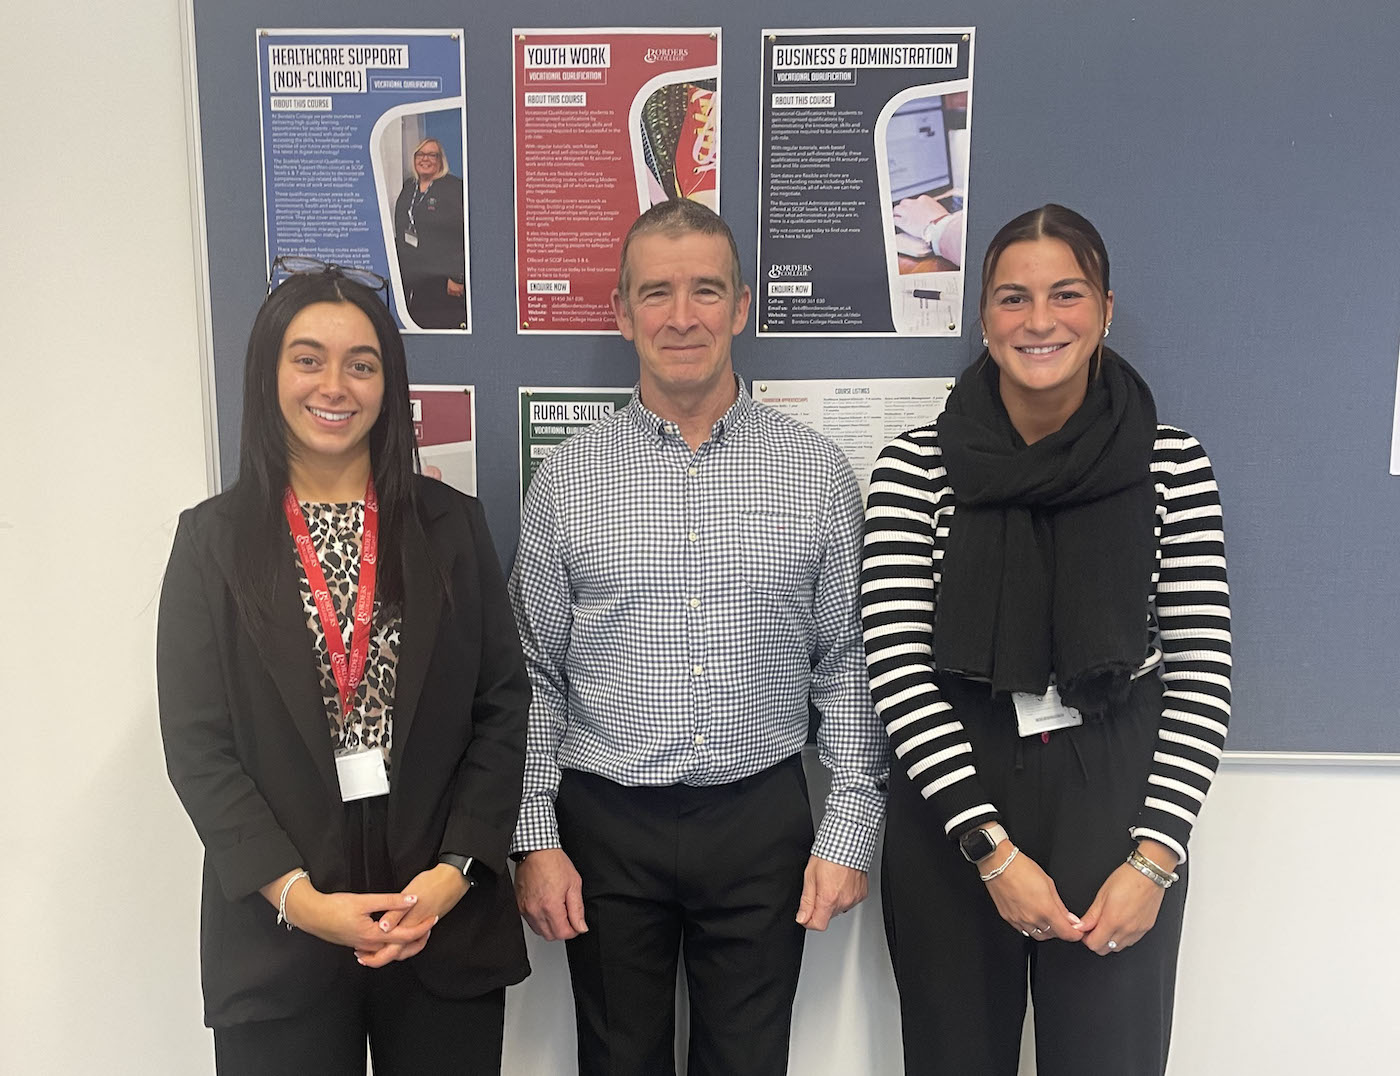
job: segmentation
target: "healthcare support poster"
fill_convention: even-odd
[[[903,29],[764,30],[761,108],[757,334],[780,336],[959,336],[962,318],[974,35],[973,28]]]
[[[410,385],[410,400],[415,437],[423,473],[470,495],[477,495],[477,457],[475,439],[474,387],[461,385]]]
[[[659,201],[687,197],[719,209],[720,31],[713,29],[514,30],[514,102],[517,304],[519,333],[616,333],[609,297],[616,284],[620,243],[638,215]]]
[[[277,258],[295,256],[371,271],[384,279],[399,323],[406,333],[470,331],[470,279],[468,265],[464,50],[461,30],[263,30],[257,32],[268,270]]]
[[[629,403],[633,394],[630,388],[522,388],[519,393],[520,441],[520,488],[522,505],[531,480],[545,459],[553,449],[578,432],[599,421],[606,419]]]
[[[863,498],[879,454],[885,446],[906,431],[928,425],[938,418],[954,385],[954,378],[900,378],[800,380],[754,380],[754,399],[785,412],[831,439],[845,454],[859,482]]]

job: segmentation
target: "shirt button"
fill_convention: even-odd
[[[703,666],[696,664],[698,665],[693,665],[691,671],[693,676],[697,677],[702,676],[704,671]]]
[[[705,736],[702,734],[696,734],[693,738],[693,742],[697,745],[703,745],[705,742]]]
[[[687,470],[688,476],[696,476],[698,472],[696,467],[690,466]]]
[[[701,604],[701,599],[693,597],[688,602],[690,608],[695,609],[699,608]]]
[[[694,542],[698,540],[698,536],[697,532],[690,531],[687,536],[687,537],[690,542]]]

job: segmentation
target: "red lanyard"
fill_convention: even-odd
[[[349,662],[337,614],[330,597],[327,584],[299,502],[290,485],[285,489],[283,501],[284,511],[312,593],[326,639],[332,669],[342,703],[343,715],[348,716],[366,667],[377,574],[378,506],[372,476],[366,487],[361,551]]]

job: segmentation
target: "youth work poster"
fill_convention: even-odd
[[[267,254],[270,269],[277,257],[301,257],[371,271],[381,277],[401,328],[408,333],[468,332],[471,324],[467,225],[464,50],[461,30],[261,30],[258,44]]]
[[[704,29],[514,30],[514,112],[517,312],[519,333],[616,333],[610,297],[617,280],[617,256],[625,234],[640,213],[665,199],[692,198],[718,211],[719,181],[720,30]]]
[[[777,336],[957,336],[961,334],[974,34],[971,29],[768,30],[763,32],[757,334]]]

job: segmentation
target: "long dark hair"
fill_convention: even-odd
[[[1049,238],[1058,239],[1069,247],[1080,269],[1097,290],[1102,310],[1106,311],[1110,286],[1110,266],[1105,244],[1096,227],[1084,216],[1064,206],[1051,203],[1017,216],[1002,227],[993,238],[987,249],[982,266],[979,316],[984,314],[992,279],[1001,255],[1013,243]],[[1090,376],[1095,376],[1102,362],[1103,345],[1100,339]]]
[[[372,472],[380,508],[380,570],[378,591],[386,605],[403,600],[403,535],[406,527],[420,528],[413,485],[417,462],[403,341],[389,311],[373,290],[330,271],[291,275],[270,294],[256,315],[246,352],[239,474],[230,494],[236,505],[233,595],[244,618],[256,629],[269,623],[279,573],[290,565],[290,540],[280,502],[288,482],[289,434],[279,401],[278,372],[283,341],[291,321],[306,307],[321,302],[353,304],[369,318],[378,339],[384,378],[384,395],[380,413],[369,435]]]

